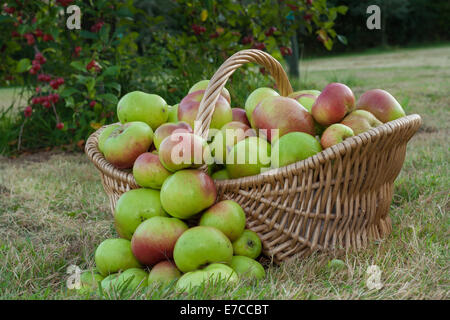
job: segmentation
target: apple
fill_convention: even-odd
[[[161,163],[166,169],[172,172],[187,168],[196,168],[205,163],[209,164],[212,162],[212,158],[209,146],[206,141],[201,136],[186,132],[180,132],[176,131],[161,142],[158,152]]]
[[[233,256],[230,266],[241,278],[249,278],[254,279],[261,280],[265,278],[265,271],[262,265],[257,261],[246,256]]]
[[[174,123],[178,122],[178,108],[179,104],[176,104],[176,105],[169,107],[168,113],[168,117],[167,122],[170,123]]]
[[[129,290],[135,290],[141,288],[147,287],[148,283],[148,278],[149,274],[145,270],[138,268],[131,268],[119,274],[119,276],[113,281],[114,285],[118,288],[122,288],[126,287]]]
[[[184,170],[178,171],[165,180],[161,189],[161,202],[164,209],[167,213],[174,217],[182,219],[187,219],[207,208],[213,205],[217,196],[217,190],[211,177],[201,170],[187,169],[189,170]]]
[[[218,229],[224,233],[231,241],[235,240],[241,235],[245,228],[246,218],[245,212],[237,202],[230,200],[224,200],[215,204],[204,212],[201,217],[199,223],[200,226],[207,226],[214,227]]]
[[[148,279],[148,285],[156,283],[167,285],[176,279],[180,278],[181,274],[174,263],[174,262],[165,260],[167,261],[162,261],[153,266],[150,272]]]
[[[375,127],[382,125],[382,122],[377,119],[373,114],[367,111],[363,110],[355,110],[348,115],[342,120],[341,124],[345,125],[351,128],[355,135],[365,132]]]
[[[210,146],[213,155],[216,163],[221,164],[225,163],[227,154],[228,154],[236,143],[243,140],[248,137],[252,136],[256,136],[256,132],[248,126],[241,122],[233,121],[224,125],[219,132],[214,135],[213,141]]]
[[[94,292],[97,290],[99,282],[101,282],[104,278],[105,277],[98,273],[91,270],[92,271],[86,271],[80,274],[80,288],[78,289],[69,289],[67,294],[71,294],[75,293],[83,295],[89,294]]]
[[[115,273],[109,275],[102,280],[101,283],[102,290],[106,291],[110,291],[113,287],[116,291],[120,289],[116,286],[115,282],[117,279],[119,275],[119,273]]]
[[[293,99],[297,101],[311,113],[312,106],[317,98],[319,96],[317,95],[316,95],[308,93],[301,93],[301,91],[300,91],[290,94],[288,97]]]
[[[144,122],[151,127],[154,132],[161,124],[166,122],[168,118],[168,106],[165,100],[161,97],[155,94],[150,94],[139,91],[134,91],[124,95],[119,101],[117,107],[117,115],[120,122],[124,124],[129,122],[138,121]]]
[[[261,240],[255,232],[249,229],[245,229],[239,238],[232,243],[234,255],[245,256],[250,258],[255,259],[260,255],[262,248]]]
[[[251,126],[251,127],[255,128],[252,118],[252,114],[257,105],[264,99],[268,97],[272,97],[279,96],[279,94],[274,90],[270,88],[262,87],[253,91],[247,98],[245,104],[245,109],[248,121],[250,122]]]
[[[139,225],[133,235],[131,243],[132,252],[139,262],[145,265],[153,265],[161,261],[173,258],[173,250],[178,238],[188,229],[187,225],[182,221],[176,218],[163,217],[157,216],[146,220]]]
[[[140,155],[135,161],[133,167],[133,175],[138,185],[142,187],[147,188],[160,189],[165,179],[171,175],[171,172],[166,169],[161,163],[158,155],[150,152],[147,152]]]
[[[168,216],[164,211],[161,205],[160,196],[160,192],[157,190],[142,188],[130,190],[122,194],[116,204],[114,216],[115,226],[118,233],[121,237],[130,240],[137,227],[144,221],[155,216]]]
[[[166,123],[161,125],[154,133],[154,144],[156,149],[159,150],[159,147],[162,141],[173,133],[185,133],[183,132],[189,133],[193,133],[191,126],[187,123],[183,121],[179,121],[181,122],[173,123]]]
[[[384,90],[378,89],[374,89],[365,92],[361,95],[356,104],[356,108],[359,109],[365,110],[372,113],[377,119],[384,123],[406,116],[402,107],[394,97],[388,92]]]
[[[185,274],[178,280],[176,285],[176,289],[180,291],[188,291],[197,287],[210,284],[211,285],[215,285],[218,281],[223,281],[227,284],[237,284],[239,280],[237,273],[231,268],[225,264],[217,263],[213,263],[204,268],[200,270],[192,271]]]
[[[226,169],[232,179],[236,178],[260,174],[264,169],[270,167],[270,160],[271,146],[266,140],[256,137],[249,137],[237,143],[231,150],[227,156],[226,161]]]
[[[334,124],[328,127],[323,133],[321,139],[321,144],[324,149],[340,143],[346,139],[352,136],[354,136],[354,134],[353,130],[349,127],[343,124],[337,123],[339,124]]]
[[[322,147],[315,137],[303,132],[292,132],[283,136],[274,142],[272,149],[271,162],[273,168],[277,168],[309,158],[322,150]]]
[[[98,137],[98,148],[100,152],[104,153],[104,144],[106,140],[114,130],[121,126],[118,124],[112,124],[103,129]]]
[[[153,131],[145,122],[131,122],[124,124],[112,131],[104,143],[103,147],[105,159],[118,168],[123,169],[132,167],[134,162],[139,155],[147,151],[151,146],[153,139]]]
[[[288,95],[288,97],[290,97],[296,99],[295,97],[296,97],[303,94],[307,94],[312,95],[316,97],[318,97],[319,96],[321,92],[318,90],[312,89],[308,89],[306,90],[302,90],[296,91]]]
[[[196,91],[202,90],[206,91],[208,85],[210,80],[201,80],[192,86],[188,92],[188,94],[189,94]],[[222,90],[221,95],[227,100],[230,105],[231,103],[231,99],[229,91],[224,87]]]
[[[131,243],[128,239],[115,238],[113,239],[107,239],[102,242],[97,248],[95,252],[95,261],[97,269],[104,277],[112,273],[115,273],[121,270],[123,271],[128,269],[138,267],[136,268],[142,267],[138,261],[134,256],[131,249]]]
[[[188,94],[187,96],[183,98],[179,105],[178,110],[178,120],[187,122],[194,129],[194,122],[196,118],[200,105],[200,103],[204,95],[205,90],[199,90]],[[210,128],[214,128],[219,129],[227,123],[232,121],[232,111],[229,103],[223,96],[219,95],[219,97],[215,105],[214,111],[211,119]]]
[[[304,132],[314,136],[315,134],[314,121],[312,116],[302,105],[292,98],[277,96],[279,97],[269,97],[261,101],[254,110],[252,114],[253,125],[258,128],[267,130],[267,133],[263,134],[267,136],[268,141],[272,142],[278,138],[290,132]],[[278,132],[272,132],[272,129],[278,130]]]
[[[311,112],[314,118],[319,124],[327,126],[341,121],[345,116],[345,115],[353,110],[355,106],[355,98],[353,93],[349,87],[341,83],[329,83],[323,90],[316,100],[312,107]]]
[[[191,271],[195,270],[207,264],[219,262],[224,263],[230,263],[233,255],[233,249],[232,244],[223,232],[213,227],[203,226],[196,226],[184,232],[179,238],[175,245],[173,255],[175,263],[179,270],[185,273]]]
[[[227,170],[226,169],[222,169],[215,172],[211,175],[212,179],[217,180],[225,180],[230,179],[230,176]]]
[[[248,120],[245,110],[241,108],[235,107],[236,108],[232,108],[232,121],[237,121],[242,123],[248,126],[249,127],[251,126],[249,121]]]

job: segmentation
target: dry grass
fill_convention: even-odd
[[[319,254],[301,261],[290,261],[278,267],[270,265],[267,278],[258,284],[245,282],[226,290],[221,287],[201,289],[187,296],[174,293],[172,288],[160,289],[151,288],[141,293],[118,295],[122,298],[177,299],[181,298],[246,299],[450,299],[449,248],[449,146],[448,139],[450,75],[449,60],[450,50],[446,48],[406,51],[382,54],[312,60],[304,62],[311,66],[304,80],[321,88],[329,81],[340,81],[349,83],[358,95],[368,88],[381,87],[393,93],[405,106],[408,113],[420,113],[425,124],[409,145],[403,170],[397,179],[395,193],[391,208],[394,230],[391,236],[383,241],[373,244],[365,251],[348,253],[338,258],[345,262],[345,269],[339,270],[328,267],[328,261],[334,257]],[[106,198],[96,171],[83,154],[44,153],[15,159],[0,159],[0,298],[42,299],[87,298],[88,296],[67,296],[65,287],[67,266],[75,263],[84,269],[92,268],[94,248],[104,239],[115,235]],[[383,288],[379,290],[368,290],[366,270],[371,264],[381,268]],[[384,61],[385,65],[372,66]],[[118,298],[114,295],[106,298]]]

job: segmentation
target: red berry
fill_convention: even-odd
[[[43,36],[43,34],[42,30],[38,29],[36,29],[34,33],[35,36],[38,37],[38,38]]]
[[[265,33],[266,36],[268,37],[273,35],[276,30],[277,32],[277,28],[273,26],[269,28]]]
[[[210,34],[209,38],[210,36],[210,39],[214,39],[219,37],[219,33],[218,32],[214,32],[216,33]]]
[[[294,11],[298,10],[298,6],[291,4],[287,4],[288,7],[293,11]]]
[[[40,87],[36,87],[35,89],[36,93],[40,93],[41,92],[41,88]]]
[[[78,57],[82,49],[82,47],[80,46],[78,46],[74,48],[74,56]]]
[[[200,35],[205,32],[206,32],[206,28],[205,27],[194,24],[191,27],[191,28],[196,35]]]
[[[11,33],[11,37],[15,38],[16,37],[20,37],[20,34],[15,30],[14,29]]]
[[[61,85],[65,83],[65,82],[64,78],[60,77],[61,78],[57,78],[56,81],[58,85]]]
[[[44,34],[42,39],[44,42],[53,41],[54,39],[52,35],[48,34]]]
[[[96,104],[96,101],[94,100],[92,100],[89,104],[89,105],[92,109]]]
[[[90,61],[86,67],[87,71],[91,71],[89,70],[94,69],[95,72],[99,72],[101,69],[100,65],[99,65],[94,59]]]
[[[262,50],[266,48],[264,47],[266,47],[264,43],[258,42],[256,42],[253,46],[254,49],[257,49]]]
[[[8,7],[7,4],[5,4],[3,9],[5,13],[9,14],[13,14],[15,12],[15,8],[13,7]]]
[[[265,68],[263,67],[262,66],[259,70],[261,74],[266,75],[267,72]]]
[[[312,5],[313,1],[314,0],[306,0],[307,5]]]
[[[43,54],[39,52],[35,54],[35,60],[39,62],[41,64],[45,64],[46,62],[46,58],[42,55]]]
[[[312,14],[308,13],[309,14],[305,14],[303,18],[305,21],[310,22],[312,18]]]
[[[282,46],[281,48],[280,46],[280,51],[283,56],[288,56],[292,55],[292,50],[291,48]]]
[[[98,22],[94,24],[91,28],[91,32],[94,32],[95,33],[100,31],[104,24],[104,22],[102,21],[98,21]]]
[[[28,33],[23,36],[27,39],[27,44],[31,46],[32,45],[35,43],[35,39],[33,35],[34,34]]]
[[[24,111],[25,118],[26,117],[30,117],[32,113],[32,108],[31,106],[27,106]]]
[[[60,123],[57,123],[56,127],[58,130],[62,130],[64,127],[64,123],[58,122]]]
[[[40,97],[33,97],[31,101],[32,106],[33,105],[40,104]]]
[[[42,102],[42,104],[45,108],[49,109],[51,106],[51,105],[50,101],[46,100]]]
[[[251,44],[254,40],[253,36],[249,35],[244,37],[243,37],[241,41],[243,45]]]

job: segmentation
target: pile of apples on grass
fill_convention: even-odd
[[[356,103],[354,95],[350,88],[340,83],[329,83],[322,91],[304,90],[295,92],[284,98],[271,88],[258,88],[249,95],[245,103],[245,109],[231,108],[229,92],[224,88],[216,103],[210,126],[210,135],[208,142],[193,133],[194,120],[209,81],[204,79],[193,86],[186,97],[177,105],[170,107],[161,96],[135,91],[127,94],[118,102],[117,113],[121,124],[112,125],[103,130],[98,139],[98,147],[108,162],[121,169],[131,169],[139,188],[124,193],[118,200],[114,217],[116,230],[120,237],[103,241],[95,251],[96,271],[87,271],[82,276],[82,289],[95,289],[100,281],[103,290],[125,287],[135,289],[157,284],[162,285],[174,284],[175,290],[186,291],[221,279],[233,284],[241,278],[264,279],[266,270],[255,259],[261,254],[261,241],[255,232],[245,229],[246,219],[244,211],[239,204],[231,200],[216,202],[217,194],[214,180],[236,178],[258,174],[267,169],[281,167],[307,158],[350,137],[405,115],[403,109],[393,96],[384,90],[376,89],[365,92]],[[204,163],[209,165],[208,173],[198,169]],[[186,221],[198,221],[196,226],[189,228]],[[245,161],[235,161],[243,154]]]

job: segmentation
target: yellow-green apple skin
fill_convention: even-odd
[[[376,118],[373,114],[367,111],[363,110],[355,110],[348,115],[342,120],[341,124],[345,125],[351,128],[355,135],[365,132],[369,130],[378,126],[382,125],[382,122]]]
[[[334,124],[328,127],[323,133],[321,137],[321,141],[320,142],[323,149],[325,149],[342,142],[343,141],[348,138],[354,136],[354,134],[353,130],[349,127],[343,124],[337,123],[339,124]]]
[[[116,230],[121,237],[130,240],[137,227],[144,221],[155,216],[168,216],[163,209],[160,200],[160,191],[146,188],[139,188],[130,190],[122,194],[117,202],[115,209],[114,219]]]
[[[317,97],[320,95],[321,91],[313,89],[305,89],[307,90],[302,90],[296,91],[288,95],[288,97],[298,96],[299,95],[304,94],[308,94],[313,95]]]
[[[115,283],[115,282],[120,274],[119,273],[115,273],[107,276],[101,281],[101,286],[104,291],[109,291],[114,288],[117,292],[119,290],[118,286]]]
[[[176,132],[180,132],[193,133],[193,131],[191,127],[188,123],[181,121],[180,122],[174,123],[166,123],[157,128],[154,134],[154,144],[156,149],[159,150],[159,147],[162,141],[173,133]]]
[[[230,266],[239,276],[241,278],[247,278],[261,280],[265,278],[265,271],[262,265],[257,261],[246,256],[233,256]]]
[[[188,168],[197,168],[204,164],[210,164],[213,162],[208,143],[200,136],[193,133],[185,132],[174,132],[163,140],[160,145],[158,152],[159,158],[163,166],[168,170],[172,172]]]
[[[90,271],[84,271],[80,276],[80,288],[78,289],[69,289],[67,294],[71,294],[76,293],[82,295],[84,295],[89,294],[94,292],[98,289],[98,285],[104,278],[105,277],[96,272]]]
[[[344,118],[346,114],[354,110],[355,106],[355,98],[351,89],[343,83],[330,83],[325,87],[312,106],[311,112],[315,120],[322,125],[328,126],[334,123],[339,123]]]
[[[176,218],[166,217],[153,217],[141,223],[137,228],[131,240],[131,246],[133,254],[142,264],[150,266],[154,265],[159,262],[172,258],[175,244],[180,236],[188,229],[187,225],[182,221]]]
[[[259,131],[260,136],[262,134],[266,136],[268,141],[272,142],[278,138],[291,132],[304,132],[314,136],[315,135],[314,120],[310,113],[302,105],[292,98],[280,97],[269,97],[260,102],[253,112],[252,117],[255,128],[267,130],[267,132]],[[278,130],[274,132],[270,130]]]
[[[215,163],[221,164],[225,163],[227,154],[228,154],[236,143],[243,140],[248,137],[256,136],[255,130],[244,124],[236,121],[232,121],[224,125],[219,132],[217,132],[214,136],[212,144],[210,145],[212,154],[214,155]]]
[[[170,123],[174,123],[178,122],[178,108],[179,104],[176,104],[176,105],[169,107],[168,113],[168,117],[167,122]]]
[[[158,155],[150,152],[147,152],[140,155],[135,161],[133,167],[133,175],[138,185],[144,188],[160,189],[165,179],[169,177],[172,173],[165,168],[161,163]]]
[[[261,253],[262,247],[261,241],[257,234],[253,230],[245,229],[239,238],[232,243],[234,255],[244,256],[248,257],[252,259],[256,259]]]
[[[236,178],[260,174],[264,169],[270,167],[271,155],[271,145],[264,139],[256,137],[249,137],[237,143],[228,154],[226,160],[226,168],[231,178]]]
[[[312,106],[314,103],[318,96],[310,93],[301,93],[301,91],[297,92],[295,92],[289,95],[288,97],[293,99],[297,101],[311,113]]]
[[[230,263],[233,255],[233,249],[232,244],[225,234],[219,230],[213,227],[203,226],[198,226],[189,229],[181,235],[175,245],[173,256],[176,265],[180,271],[185,272],[193,271],[207,264],[214,263]]]
[[[199,223],[200,226],[207,226],[214,227],[218,229],[224,233],[231,241],[235,240],[241,235],[245,228],[246,218],[245,213],[241,206],[237,202],[230,200],[224,200],[215,204],[204,212],[201,217]]]
[[[118,168],[123,169],[132,167],[137,157],[141,154],[148,151],[153,141],[153,130],[146,123],[137,121],[135,122],[129,122],[113,130],[105,141],[103,147],[105,159]]]
[[[115,238],[113,239],[107,239],[102,242],[97,248],[95,252],[95,261],[97,269],[104,277],[112,273],[115,273],[119,271],[124,271],[131,268],[138,268],[142,266],[134,256],[131,249],[131,243],[129,240],[120,238]]]
[[[226,169],[222,169],[213,173],[211,176],[214,180],[225,180],[230,179],[230,176],[227,170]]]
[[[174,217],[182,219],[187,219],[209,207],[214,204],[217,196],[217,191],[214,182],[211,177],[201,170],[188,169],[184,170],[178,171],[165,180],[161,189],[161,202],[164,209],[167,213]]]
[[[168,118],[168,106],[165,100],[161,97],[155,94],[150,94],[139,91],[133,91],[125,95],[119,100],[117,108],[117,114],[118,118],[121,123],[126,123],[134,121],[142,121],[149,125],[154,132],[161,124],[166,122]]]
[[[130,290],[135,290],[138,288],[142,288],[147,287],[148,283],[148,278],[149,274],[145,270],[138,268],[131,268],[121,273],[116,279],[112,281],[116,287],[121,288],[125,287]]]
[[[402,107],[394,97],[388,92],[384,90],[380,89],[374,89],[366,92],[361,95],[356,105],[356,108],[359,109],[365,110],[372,113],[377,119],[384,123],[403,117],[406,115]]]
[[[203,90],[199,90],[188,94],[187,96],[183,98],[179,105],[178,110],[178,117],[179,121],[184,121],[188,123],[192,128],[195,128],[194,124],[200,105],[200,103],[204,95],[205,91]],[[211,119],[210,128],[214,128],[219,129],[227,123],[232,121],[232,111],[229,102],[220,94],[215,106],[214,111]]]
[[[166,260],[167,261],[162,261],[153,266],[149,274],[148,281],[148,285],[156,284],[160,284],[167,285],[173,281],[181,277],[181,272],[177,268],[174,262]]]
[[[188,92],[188,94],[189,94],[196,91],[203,90],[207,91],[206,90],[209,83],[209,80],[201,80],[192,86]],[[224,87],[221,92],[221,95],[227,100],[230,105],[231,103],[231,99],[229,91]]]
[[[104,153],[104,144],[106,140],[110,135],[116,128],[120,127],[120,124],[113,124],[103,129],[98,138],[98,148],[100,152]]]
[[[237,121],[242,123],[248,126],[249,127],[251,127],[250,123],[248,120],[245,110],[241,108],[235,107],[236,108],[232,108],[232,121]]]
[[[239,277],[235,271],[230,267],[224,264],[220,263],[213,263],[202,269],[185,273],[177,282],[176,287],[177,290],[186,292],[196,287],[209,284],[214,285],[219,281],[223,281],[227,284],[237,284],[239,280]]]
[[[245,109],[247,117],[248,120],[253,128],[255,128],[252,118],[252,114],[257,105],[264,99],[268,97],[275,97],[280,95],[274,90],[270,88],[262,87],[253,91],[247,98],[245,104]]]
[[[306,133],[300,132],[292,132],[283,136],[274,142],[272,149],[271,164],[273,168],[279,168],[295,162],[303,160],[312,156],[321,151],[322,151],[322,147],[315,137]]]

